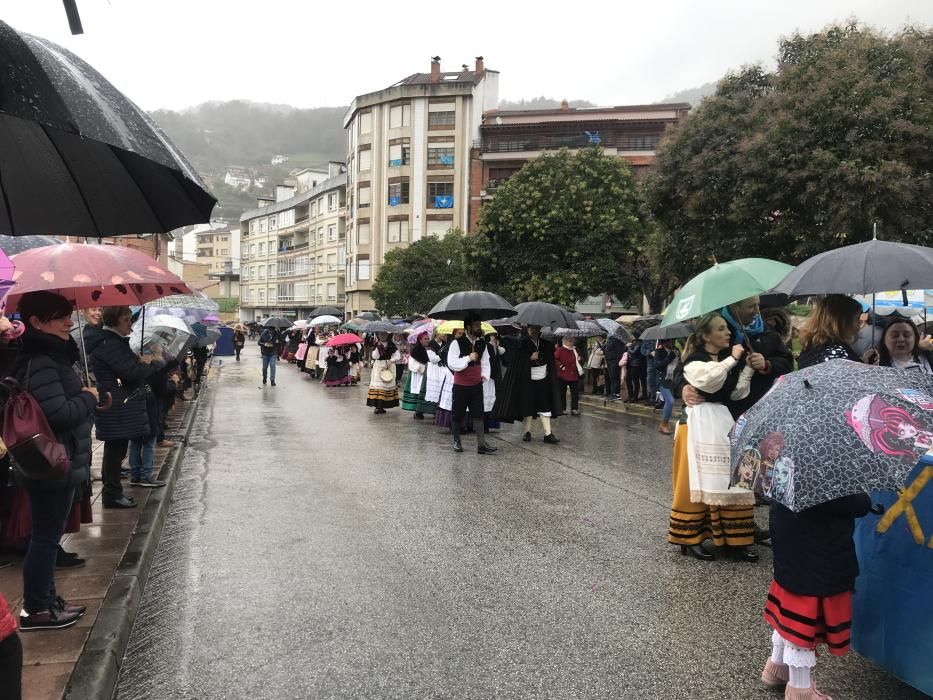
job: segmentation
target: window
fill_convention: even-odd
[[[453,222],[449,220],[443,221],[434,221],[430,220],[426,222],[426,235],[440,237],[438,238],[443,238],[450,229],[452,228]]]
[[[365,113],[361,113],[358,118],[359,122],[359,128],[360,134],[368,134],[372,132],[372,112],[367,112]]]
[[[265,290],[260,288],[259,293],[259,301],[264,301],[265,299]]]
[[[327,283],[327,300],[332,301],[336,300],[336,290],[337,286],[336,283]]]
[[[336,193],[332,193],[328,195],[328,211],[336,211],[338,204],[338,197]]]
[[[357,280],[368,280],[370,277],[370,262],[367,256],[361,256],[357,262]]]
[[[310,208],[310,216],[313,217],[317,215],[317,202],[315,201],[311,203]]]
[[[256,279],[256,268],[252,265],[249,269],[249,278]]]
[[[269,288],[269,290],[268,297],[270,302],[275,301],[276,297],[276,288]]]
[[[229,253],[229,249],[227,248],[221,248],[220,253],[221,256],[227,256]]]
[[[249,226],[249,232],[251,233],[255,233],[257,228],[257,222],[255,219],[250,221]]]
[[[337,241],[337,224],[332,224],[328,226],[328,241]]]
[[[407,142],[389,145],[389,167],[397,167],[411,164],[410,163],[410,146]]]
[[[454,127],[455,123],[455,115],[454,106],[451,102],[447,104],[429,104],[428,129],[450,129]]]
[[[388,206],[396,206],[409,203],[409,181],[406,179],[399,182],[390,183],[388,187]]]
[[[250,301],[253,301],[255,296],[255,289],[250,289],[249,292],[249,297]]]
[[[366,208],[370,206],[370,202],[371,192],[370,188],[367,184],[366,186],[360,186],[359,193],[358,204],[360,208]]]
[[[266,266],[264,265],[260,265],[259,268],[259,279],[265,279]]]
[[[410,124],[410,104],[406,104],[394,105],[390,108],[389,125],[390,128],[397,128],[411,125]]]
[[[274,216],[269,218],[269,230],[275,230],[277,227],[277,218]]]
[[[454,204],[454,196],[453,182],[428,182],[427,202],[426,203],[427,208],[446,209],[452,208]]]
[[[251,256],[255,256],[256,252],[256,245],[252,243],[249,247],[249,255]]]
[[[324,241],[324,227],[320,227],[319,229],[318,227],[318,237],[317,241],[318,245],[323,245]]]
[[[308,283],[295,283],[294,288],[293,294],[296,301],[306,301],[308,293]]]
[[[268,267],[268,277],[271,278],[275,278],[276,274],[276,266],[273,264],[269,264]]]
[[[393,243],[408,240],[408,219],[403,220],[393,220],[388,222],[387,235],[388,242]]]
[[[328,272],[336,271],[337,267],[337,258],[336,253],[332,253],[327,255],[327,268]]]
[[[220,237],[222,242],[227,242],[229,239],[230,238],[226,235],[224,235]]]
[[[260,242],[262,243],[259,243],[258,255],[260,256],[264,256],[265,254],[265,249],[266,245],[265,242]]]
[[[319,283],[316,287],[316,292],[319,299],[322,295],[323,289],[323,285]]]
[[[370,243],[370,225],[368,222],[358,224],[357,229],[357,242],[361,245]]]
[[[359,172],[363,172],[371,170],[371,153],[373,152],[369,149],[359,151],[358,168]]]
[[[428,146],[428,166],[438,168],[452,168],[454,165],[454,146],[452,144],[440,146]]]
[[[260,220],[259,225],[259,232],[261,233],[266,232],[267,228],[267,218],[266,220],[265,218]]]

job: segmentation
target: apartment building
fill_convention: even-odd
[[[607,154],[622,158],[631,165],[636,178],[644,176],[654,163],[656,146],[666,131],[675,126],[686,117],[691,105],[686,103],[622,106],[603,108],[571,108],[565,100],[559,109],[509,111],[494,110],[486,112],[479,127],[480,137],[474,144],[472,157],[470,216],[470,230],[475,229],[482,203],[492,197],[500,186],[529,160],[562,148],[576,150],[595,145],[601,147]]]
[[[343,307],[345,297],[344,281],[345,267],[347,177],[343,163],[329,163],[327,176],[298,178],[296,187],[278,187],[276,200],[244,213],[240,220],[241,252],[240,277],[240,318],[245,321],[256,320],[269,315],[279,315],[295,319],[306,318],[314,307],[326,304]]]
[[[483,112],[498,107],[498,72],[486,69],[482,57],[477,58],[472,71],[467,64],[453,72],[442,72],[440,57],[433,58],[428,73],[415,73],[384,89],[355,97],[343,121],[347,136],[346,310],[351,316],[374,308],[371,296],[372,283],[388,251],[431,235],[441,236],[453,228],[469,229],[471,147],[479,138]]]

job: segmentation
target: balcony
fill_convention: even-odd
[[[595,132],[591,135],[586,134],[581,128],[581,132],[570,134],[548,135],[518,135],[508,138],[501,136],[483,138],[473,142],[473,148],[483,153],[513,153],[533,151],[552,150],[563,148],[577,149],[595,145],[627,151],[654,151],[660,139],[660,135],[652,134],[638,135],[608,132],[604,133]]]
[[[283,254],[307,249],[309,246],[309,242],[305,242],[301,243],[295,244],[288,246],[279,246],[278,250],[278,254]]]

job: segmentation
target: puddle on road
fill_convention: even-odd
[[[207,452],[211,445],[209,437],[213,411],[211,397],[208,391],[202,398],[174,490],[174,498],[164,526],[118,680],[116,696],[117,700],[140,700],[196,697],[188,678],[188,666],[194,635],[195,608],[205,605],[199,594],[201,572],[197,558],[190,555],[197,550],[196,542],[203,513],[207,471]]]

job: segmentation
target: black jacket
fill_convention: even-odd
[[[734,407],[736,403],[730,396],[735,389],[741,373],[745,366],[744,359],[738,361],[734,367],[730,369],[724,384],[717,392],[711,393],[696,389],[707,401],[725,404],[735,416]],[[678,368],[675,384],[679,393],[683,386],[688,383],[683,374],[684,368],[692,362],[708,362],[713,360],[705,350],[697,350],[689,355],[684,362],[682,367]],[[720,362],[731,356],[731,347],[721,350],[717,358]]]
[[[82,391],[82,384],[73,367],[78,358],[78,350],[74,340],[64,341],[54,336],[29,328],[22,337],[23,343],[16,365],[15,376],[37,401],[57,439],[64,445],[71,460],[71,470],[68,475],[55,479],[42,481],[24,480],[27,485],[43,488],[60,488],[78,485],[88,480],[91,455],[91,425],[96,403],[92,394]]]
[[[775,580],[787,590],[798,595],[829,596],[853,589],[859,570],[853,538],[855,519],[868,513],[872,503],[866,493],[840,498],[796,513],[773,500],[771,507],[770,529],[772,542]]]
[[[554,356],[554,345],[545,339],[540,339],[538,347],[539,359],[533,363],[530,358],[536,349],[530,338],[525,336],[521,340],[512,358],[502,386],[502,391],[497,393],[496,401],[493,412],[502,421],[513,422],[536,414],[530,371],[532,366],[547,365],[547,380],[551,394],[551,416],[555,418],[562,415],[560,399],[560,393]]]
[[[150,365],[142,364],[129,345],[129,338],[124,338],[109,330],[103,330],[105,335],[89,356],[100,394],[110,393],[112,397],[112,406],[98,414],[96,420],[96,434],[98,439],[103,441],[126,440],[147,437],[150,431],[147,397],[150,392],[145,383],[150,376],[163,367],[162,363],[154,361]]]
[[[830,342],[817,346],[805,348],[800,354],[798,362],[798,368],[803,369],[829,360],[838,359],[844,359],[852,361],[860,362],[861,360],[850,346],[842,343],[834,343]]]
[[[603,352],[607,363],[613,363],[617,364],[627,349],[623,340],[618,336],[614,334],[609,336],[605,345]]]
[[[676,352],[659,346],[654,351],[655,354],[653,360],[654,368],[657,373],[658,386],[671,390],[673,382],[666,379],[668,367],[674,360],[676,356]]]
[[[793,356],[784,343],[782,337],[776,332],[769,328],[759,335],[747,336],[748,343],[756,353],[760,353],[771,363],[772,371],[766,375],[756,372],[751,380],[749,396],[744,399],[733,403],[730,408],[734,417],[738,417],[761,399],[770,389],[779,376],[792,372],[794,368]]]

